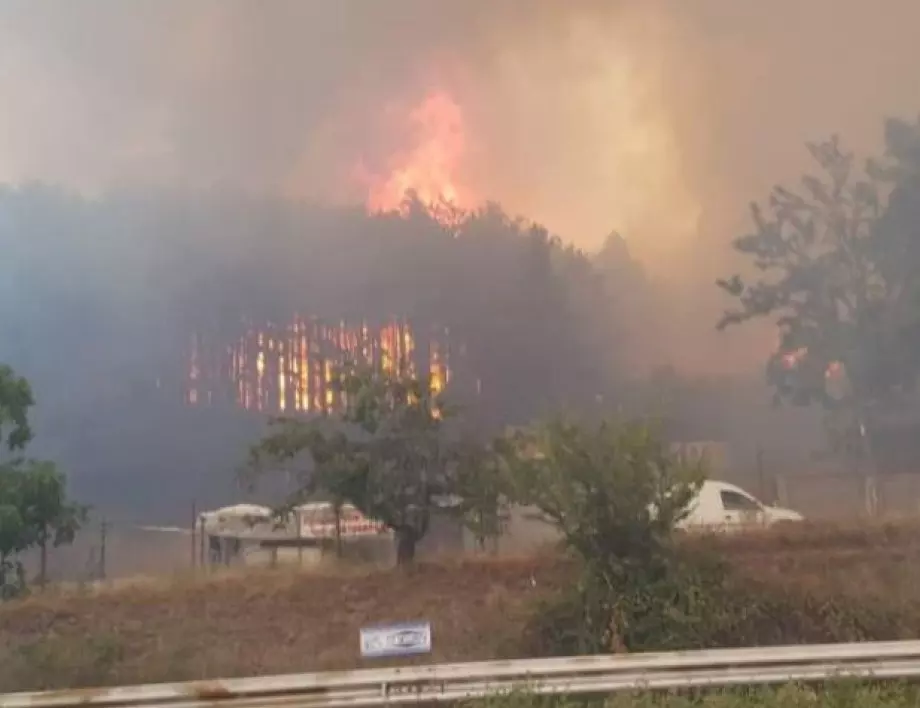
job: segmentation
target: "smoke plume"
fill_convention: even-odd
[[[598,250],[612,231],[626,239],[606,241],[611,259],[638,259],[647,277],[626,273],[616,287],[610,316],[622,321],[614,359],[638,373],[662,363],[702,374],[757,370],[774,338],[768,328],[717,334],[713,327],[725,303],[712,281],[739,268],[728,244],[747,229],[747,204],[778,182],[793,182],[808,166],[804,142],[837,133],[862,155],[879,150],[883,117],[920,112],[919,4],[914,0],[819,0],[760,3],[725,0],[272,0],[82,0],[76,3],[6,0],[0,9],[0,183],[44,182],[100,200],[89,205],[45,192],[0,192],[0,244],[3,253],[0,356],[36,379],[40,403],[55,388],[54,405],[41,407],[52,456],[85,462],[71,466],[86,485],[144,505],[163,470],[161,451],[138,455],[150,429],[171,425],[188,435],[169,472],[198,475],[203,490],[223,467],[203,450],[226,447],[226,430],[187,410],[185,419],[138,418],[120,411],[162,383],[139,376],[175,356],[179,333],[149,326],[179,301],[172,292],[209,288],[209,275],[196,265],[208,259],[215,271],[244,274],[279,255],[258,250],[283,241],[293,272],[300,233],[296,207],[276,208],[278,198],[332,205],[390,205],[403,185],[430,185],[468,207],[489,200],[536,221],[582,249]],[[342,287],[348,267],[377,258],[328,225],[321,246],[304,238],[303,256],[334,263],[309,284],[316,293],[328,282]],[[100,426],[88,415],[101,398],[112,399],[109,422]],[[251,296],[242,286],[228,309]],[[694,421],[708,424],[716,415],[707,409]],[[492,258],[492,280],[503,277]]]
[[[0,10],[0,179],[55,181],[91,194],[128,185],[202,190],[220,186],[324,202],[364,202],[371,191],[359,175],[386,169],[393,155],[412,148],[411,111],[433,93],[446,92],[463,113],[463,153],[451,167],[471,198],[496,200],[511,211],[536,219],[578,246],[595,249],[612,229],[620,233],[678,311],[668,321],[636,323],[645,347],[675,351],[670,361],[697,370],[749,365],[764,342],[739,333],[716,338],[710,327],[722,304],[711,280],[734,267],[728,241],[745,228],[746,205],[778,181],[793,180],[806,164],[803,143],[838,131],[855,149],[876,148],[883,116],[920,111],[920,84],[915,80],[920,48],[912,34],[920,21],[920,5],[910,0],[889,0],[883,8],[857,0],[782,0],[771,3],[581,0],[410,0],[258,3],[241,0],[88,0],[67,4],[9,0]]]

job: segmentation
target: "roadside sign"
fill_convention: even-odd
[[[302,538],[334,538],[336,533],[335,514],[332,504],[327,502],[317,502],[305,504],[296,508],[300,529],[299,533]],[[339,529],[344,538],[377,537],[389,533],[386,525],[381,522],[368,518],[351,504],[344,504],[340,511]]]
[[[429,653],[432,647],[430,622],[417,622],[364,628],[360,629],[360,647],[362,657],[371,658],[411,655]]]

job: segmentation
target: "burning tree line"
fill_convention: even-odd
[[[277,413],[293,412],[314,413],[330,412],[341,405],[341,397],[334,385],[334,372],[348,362],[358,362],[392,374],[398,371],[427,380],[434,394],[441,393],[451,380],[452,349],[448,330],[436,329],[426,337],[419,337],[409,322],[395,320],[374,326],[365,322],[328,324],[317,319],[297,316],[287,325],[250,326],[228,347],[216,337],[209,338],[196,333],[191,338],[186,399],[190,405],[210,405],[229,402],[249,410]]]
[[[450,386],[466,403],[475,399],[499,421],[524,419],[542,407],[591,402],[608,388],[616,375],[608,289],[600,271],[586,254],[565,246],[541,228],[509,217],[495,206],[462,215],[446,224],[421,205],[410,201],[400,213],[371,215],[343,210],[299,211],[303,232],[265,234],[256,254],[222,272],[213,272],[206,288],[185,292],[187,327],[194,333],[187,338],[186,401],[197,406],[225,402],[263,412],[322,412],[338,405],[331,383],[334,368],[349,360],[393,370],[402,369],[429,381],[435,394]]]
[[[592,405],[619,377],[609,283],[590,255],[566,246],[538,226],[511,218],[495,205],[467,213],[445,225],[420,204],[410,201],[400,213],[368,215],[364,208],[334,208],[228,194],[190,195],[124,191],[89,201],[43,186],[0,190],[0,242],[7,249],[3,281],[22,306],[4,308],[0,357],[28,376],[43,403],[38,413],[67,463],[95,494],[132,495],[161,510],[173,508],[194,492],[202,502],[230,461],[220,426],[249,425],[231,411],[243,407],[264,413],[314,412],[328,405],[330,369],[346,357],[375,362],[413,363],[417,374],[465,405],[475,403],[482,428],[529,420],[538,410]],[[215,478],[195,492],[188,491],[188,469],[214,470]]]

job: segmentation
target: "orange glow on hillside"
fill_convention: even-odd
[[[471,204],[472,196],[468,188],[459,182],[458,173],[465,153],[467,140],[463,113],[460,107],[448,93],[440,91],[430,94],[408,114],[409,145],[389,159],[382,174],[372,175],[362,168],[363,180],[368,184],[367,207],[372,212],[384,212],[401,211],[406,198],[413,192],[420,202],[436,212],[445,206],[456,209],[467,209]]]

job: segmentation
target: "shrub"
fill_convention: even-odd
[[[27,685],[39,690],[68,686],[77,687],[109,685],[117,681],[119,668],[125,657],[125,648],[116,635],[99,634],[86,636],[72,637],[48,636],[4,652],[0,674],[0,691],[7,684],[16,686]]]
[[[527,430],[514,432],[502,446],[509,486],[516,503],[537,508],[539,518],[557,528],[567,549],[578,557],[580,573],[575,586],[560,598],[555,606],[543,608],[532,633],[537,644],[551,644],[554,652],[602,652],[666,646],[683,642],[704,619],[711,598],[701,590],[719,579],[720,565],[697,566],[687,562],[673,537],[675,525],[683,519],[703,480],[703,470],[676,457],[650,426],[640,422],[622,423],[604,421],[593,427],[558,420]]]

